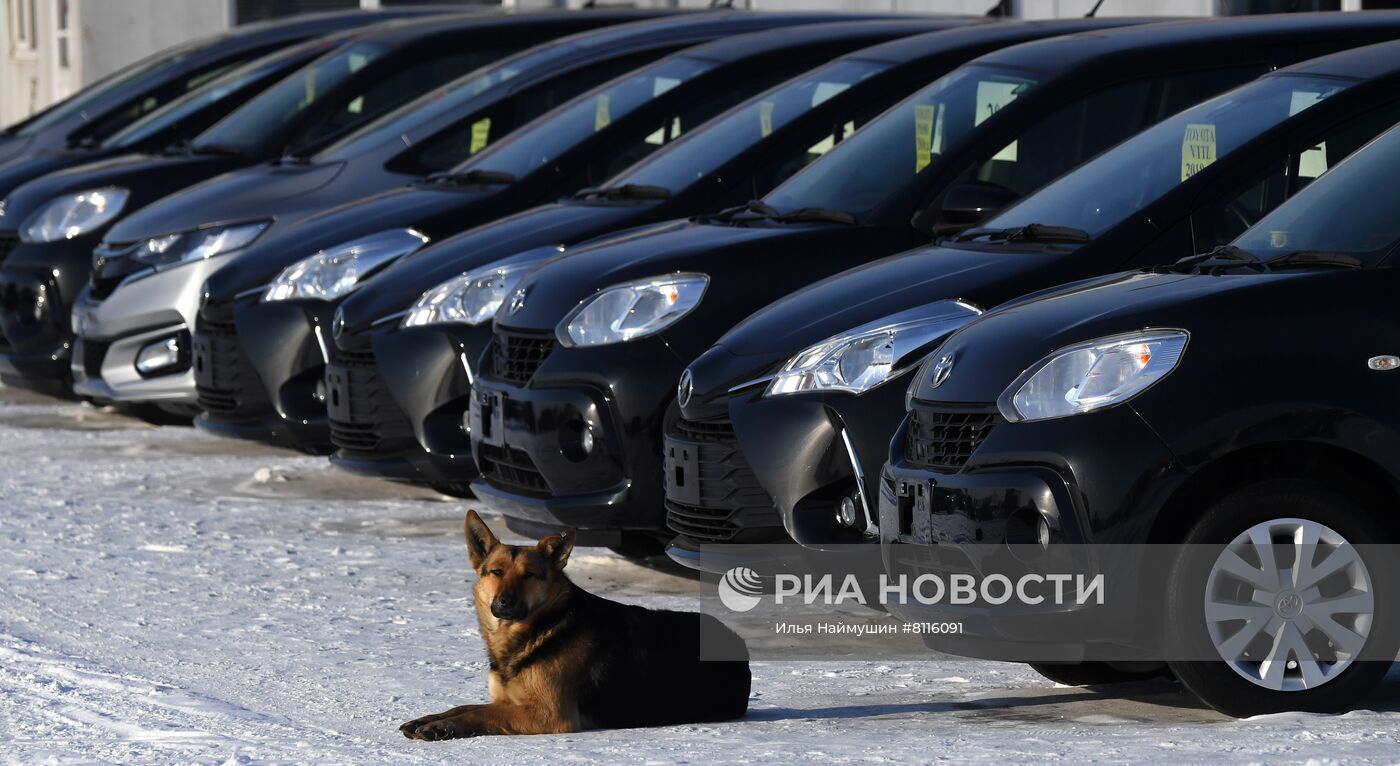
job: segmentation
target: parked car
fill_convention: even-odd
[[[121,129],[229,71],[282,48],[325,35],[394,19],[463,9],[410,8],[301,15],[286,19],[240,26],[231,31],[158,52],[121,69],[40,112],[0,130],[0,163],[63,151],[72,147],[99,143]]]
[[[988,24],[929,33],[859,50],[760,94],[604,183],[568,198],[467,231],[395,264],[346,299],[340,311],[345,326],[334,340],[339,358],[355,362],[330,364],[326,377],[334,463],[355,472],[425,482],[460,495],[476,475],[464,422],[473,370],[491,336],[491,318],[517,280],[542,260],[596,237],[686,215],[714,211],[761,196],[900,99],[977,55],[1023,41],[1126,23],[1121,21],[1077,20]],[[356,371],[374,364],[372,376]]]
[[[463,162],[524,123],[600,83],[690,45],[749,30],[791,23],[786,15],[720,12],[701,14],[681,14],[573,35],[547,42],[473,72],[398,109],[362,129],[306,157],[240,169],[175,193],[122,220],[108,233],[108,241],[138,243],[227,221],[262,221],[267,225],[259,239],[267,243],[297,220],[378,193],[405,186]],[[143,266],[131,257],[139,246],[113,255],[74,303],[74,311],[85,319],[80,345],[108,343],[104,358],[73,356],[74,391],[101,401],[157,401],[184,407],[196,404],[195,377],[187,365],[148,377],[133,374],[134,356],[152,337],[168,338],[171,312],[178,312],[184,327],[193,326],[205,280],[233,258],[213,257],[164,272],[158,279],[132,279]],[[583,27],[628,17],[615,14],[572,13],[564,17]],[[159,324],[133,324],[132,316],[164,309]],[[288,263],[306,255],[278,240],[275,246]],[[120,289],[130,278],[134,289]]]
[[[764,308],[730,331],[687,368],[690,395],[666,433],[668,523],[679,535],[670,548],[672,557],[705,568],[725,567],[726,557],[703,543],[796,541],[815,548],[876,539],[878,471],[904,412],[904,391],[913,369],[947,334],[985,310],[1021,295],[1097,274],[1166,263],[1228,243],[1273,208],[1400,119],[1400,42],[1387,42],[1327,56],[1279,70],[1165,120],[1066,174],[979,227],[944,241],[837,275]],[[733,470],[708,472],[706,460],[716,464]],[[950,451],[950,464],[967,457]],[[699,444],[690,434],[711,434]],[[669,456],[699,455],[699,462]]]
[[[25,158],[0,167],[0,198],[27,181],[55,171],[122,154],[156,153],[175,143],[191,139],[275,82],[357,33],[345,31],[338,36],[325,36],[264,57],[215,79],[101,141],[87,142],[64,150]],[[288,157],[282,162],[255,165],[199,184],[138,211],[121,221],[123,227],[158,214],[164,222],[163,233],[175,225],[182,210],[168,204],[174,199],[190,199],[199,189],[198,204],[216,208],[187,228],[212,221],[243,217],[237,212],[223,213],[234,201],[247,204],[248,186],[255,186],[271,197],[297,201],[292,208],[314,206],[330,187],[341,191],[340,201],[357,198],[356,184],[373,183],[378,178],[359,175],[361,153],[341,151],[349,137],[308,157]],[[491,65],[492,69],[476,78],[469,75],[415,100],[376,120],[378,144],[359,143],[360,152],[378,149],[379,173],[390,184],[408,183],[416,176],[384,167],[410,164],[415,157],[451,146],[449,140],[464,144],[461,135],[444,135],[453,111],[476,97],[486,103],[485,93],[509,79],[514,89],[521,90],[538,67],[538,59],[519,53]],[[535,39],[629,21],[635,16],[621,13],[571,13],[528,16],[531,24],[544,23],[545,29],[521,30]],[[311,175],[326,176],[326,165],[339,163],[334,184],[307,191],[304,178]],[[496,122],[488,137],[504,132],[511,114],[492,114]],[[575,57],[552,51],[551,64],[578,66]],[[290,217],[283,214],[273,221],[280,226]],[[435,138],[440,142],[436,147],[421,145]],[[547,100],[550,94],[533,94]]]
[[[823,277],[928,240],[931,233],[961,228],[1172,112],[1311,52],[1296,45],[1301,35],[1310,42],[1342,49],[1397,33],[1400,15],[1386,14],[1357,22],[1336,13],[1160,24],[1060,37],[1025,44],[979,58],[879,118],[746,210],[575,252],[541,266],[523,279],[494,319],[495,334],[476,376],[470,423],[473,453],[484,479],[471,485],[476,495],[523,534],[566,526],[649,534],[658,548],[668,538],[663,508],[662,435],[682,370],[736,323],[760,307]]]
[[[288,155],[302,154],[354,131],[376,117],[449,80],[556,33],[558,13],[491,16],[458,15],[392,22],[366,31],[264,91],[180,149],[159,155],[127,155],[56,172],[22,185],[6,198],[3,234],[20,239],[0,268],[0,326],[8,347],[0,350],[0,378],[11,384],[63,392],[70,386],[70,354],[73,332],[68,323],[72,301],[95,268],[103,269],[113,253],[94,255],[93,250],[118,218],[181,188],[228,171]],[[261,233],[261,223],[225,221],[180,240],[163,238],[157,249],[139,256],[153,273],[181,262],[246,246]]]
[[[846,20],[732,37],[687,49],[609,82],[540,117],[452,171],[416,185],[387,192],[316,215],[234,259],[208,279],[198,327],[236,328],[238,337],[218,348],[203,345],[212,333],[202,332],[193,367],[206,414],[197,423],[230,434],[273,439],[308,451],[328,453],[330,446],[321,384],[333,334],[331,323],[337,303],[361,278],[430,242],[599,182],[766,87],[848,51],[918,31],[924,22]],[[231,374],[241,398],[228,398],[230,378]]]
[[[933,644],[947,652],[1015,659],[1055,639],[1094,663],[1110,650],[1163,660],[1186,688],[1216,709],[1239,716],[1286,710],[1339,711],[1356,704],[1389,670],[1398,650],[1394,508],[1400,501],[1400,424],[1393,405],[1396,323],[1391,319],[1400,272],[1392,266],[1400,237],[1400,217],[1386,189],[1400,170],[1400,130],[1392,129],[1312,183],[1227,246],[1165,267],[1092,279],[1008,305],[961,329],[929,358],[911,385],[909,416],[894,439],[881,482],[880,537],[891,564],[937,540],[950,557],[970,562],[974,576],[983,566],[967,557],[973,530],[990,547],[1031,538],[1033,548],[1052,555],[1091,542],[1097,551],[1164,551],[1167,557],[1128,558],[1143,586],[1139,619],[1092,601],[1050,616],[1048,603],[1009,620],[1007,611],[979,604],[959,610],[966,634]],[[933,613],[913,603],[889,607],[913,620]],[[955,466],[926,456],[965,453]],[[1078,628],[1100,616],[1092,635]]]

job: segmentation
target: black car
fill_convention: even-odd
[[[162,51],[129,65],[40,112],[0,130],[0,163],[65,151],[69,148],[97,144],[134,122],[233,69],[276,50],[306,40],[396,18],[457,10],[414,8],[370,12],[358,11],[306,15],[242,26],[232,31]]]
[[[340,311],[345,325],[335,341],[338,350],[355,353],[355,368],[375,362],[375,375],[367,378],[340,364],[332,365],[327,382],[332,440],[338,449],[332,461],[353,471],[432,483],[459,492],[476,474],[464,423],[473,369],[491,335],[491,317],[517,280],[538,262],[591,238],[689,214],[715,210],[761,196],[900,99],[976,55],[1024,41],[1124,23],[1119,21],[1068,20],[1042,23],[1004,23],[933,32],[857,51],[760,94],[603,184],[568,198],[470,230],[389,267],[366,287],[347,298]]]
[[[722,454],[719,464],[737,469],[694,477],[698,464],[675,461],[667,472],[668,523],[680,535],[670,548],[673,558],[709,568],[728,566],[706,543],[796,541],[814,547],[874,539],[878,472],[903,414],[903,395],[912,369],[947,334],[986,309],[1035,290],[1120,269],[1168,263],[1227,243],[1348,154],[1400,120],[1400,44],[1393,41],[1322,57],[1275,72],[1167,119],[1073,170],[989,221],[948,240],[839,274],[764,308],[729,332],[687,369],[688,398],[667,431],[666,454]],[[717,435],[700,445],[687,435],[703,428]],[[944,457],[951,464],[967,456],[952,451]]]
[[[894,570],[933,542],[974,576],[986,566],[973,551],[1026,543],[1034,556],[1053,556],[1076,550],[1147,552],[1143,559],[1124,558],[1145,589],[1126,602],[1106,601],[1011,611],[982,604],[960,610],[965,634],[933,643],[946,652],[1011,660],[1033,656],[1055,641],[1091,664],[1126,654],[1165,662],[1186,688],[1217,709],[1237,716],[1291,709],[1333,711],[1355,705],[1391,667],[1397,651],[1396,513],[1400,500],[1400,428],[1391,376],[1400,371],[1395,313],[1400,216],[1387,189],[1400,170],[1400,130],[1390,130],[1283,204],[1227,247],[1168,266],[1092,279],[1010,304],[966,326],[929,357],[911,385],[909,417],[894,439],[880,485],[880,534],[887,563]],[[899,615],[924,621],[939,610],[890,604]],[[955,465],[925,456],[963,454]]]
[[[375,117],[473,69],[564,31],[566,13],[518,15],[456,15],[390,22],[365,31],[277,83],[186,144],[159,155],[125,155],[56,172],[22,185],[7,197],[0,238],[19,239],[0,268],[0,324],[7,346],[0,350],[0,379],[15,385],[63,391],[69,387],[69,354],[73,333],[69,325],[69,307],[96,265],[93,250],[117,218],[179,189],[228,171],[287,155],[302,154],[354,131]],[[162,240],[164,248],[138,259],[146,269],[164,270],[185,257],[196,259],[188,246],[171,248],[172,241]],[[262,229],[244,222],[228,222],[219,240],[219,253],[247,245]]]
[[[472,491],[523,533],[565,526],[646,531],[664,540],[662,437],[669,411],[674,418],[677,380],[684,368],[749,313],[817,279],[930,240],[931,234],[965,227],[996,206],[1035,189],[1073,166],[1182,108],[1311,53],[1357,45],[1400,33],[1400,15],[1386,13],[1362,20],[1324,14],[1168,23],[1055,37],[980,57],[894,108],[754,204],[724,216],[675,225],[554,260],[526,276],[494,319],[495,337],[482,357],[471,414],[473,453],[483,477]],[[693,442],[728,436],[706,429],[690,435]]]
[[[833,19],[833,14],[754,14],[781,29],[735,36],[687,49],[615,79],[551,111],[449,172],[310,217],[232,260],[209,279],[199,318],[194,370],[203,414],[197,424],[232,435],[273,439],[312,452],[330,452],[322,379],[333,338],[332,320],[337,303],[362,277],[427,243],[600,182],[759,91],[846,52],[924,29],[922,20],[813,22]]]

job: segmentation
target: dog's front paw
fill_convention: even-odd
[[[440,718],[441,714],[436,714],[418,718],[403,724],[398,728],[407,738],[417,738],[417,733],[418,729]]]
[[[419,725],[409,737],[427,741],[438,741],[476,736],[476,732],[459,719],[441,719]]]

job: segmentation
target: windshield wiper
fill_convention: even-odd
[[[590,187],[579,190],[572,196],[576,199],[597,198],[601,199],[646,200],[663,200],[671,197],[671,191],[665,187],[653,185],[633,184],[629,183],[613,187]]]
[[[217,144],[189,144],[189,150],[192,154],[201,155],[214,155],[238,157],[243,157],[247,155],[243,150],[233,146]]]
[[[1246,267],[1259,270],[1266,268],[1261,260],[1251,253],[1233,245],[1221,245],[1207,252],[1185,257],[1172,264],[1158,267],[1151,270],[1160,273],[1176,272],[1181,273],[1190,273],[1198,269],[1203,273],[1214,273],[1223,268]]]
[[[982,238],[995,242],[1062,243],[1086,243],[1091,240],[1088,233],[1078,228],[1031,223],[1024,226],[1000,229],[983,228],[971,229],[954,238],[954,242],[964,242]]]
[[[1264,262],[1264,266],[1271,270],[1281,267],[1298,266],[1311,267],[1316,266],[1355,269],[1363,268],[1362,262],[1354,256],[1334,252],[1301,250],[1291,252]]]
[[[516,175],[507,172],[482,169],[472,169],[459,173],[447,173],[433,176],[430,180],[455,183],[499,185],[507,185],[515,183]]]
[[[805,207],[782,213],[774,212],[767,215],[770,219],[780,222],[825,222],[852,225],[856,224],[855,217],[842,211],[811,207]]]
[[[744,220],[749,220],[761,217],[770,217],[778,214],[778,211],[760,200],[755,199],[741,205],[723,209],[715,213],[695,215],[691,220],[697,223],[724,222],[730,222],[740,215],[748,214]]]

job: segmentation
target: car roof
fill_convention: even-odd
[[[389,21],[366,29],[360,38],[393,47],[415,44],[427,38],[442,35],[490,34],[494,31],[577,23],[587,13],[589,18],[612,17],[620,23],[629,20],[643,20],[658,16],[687,14],[667,9],[659,10],[622,8],[624,9],[595,9],[568,11],[493,11],[473,13],[454,13]]]
[[[810,24],[794,28],[769,29],[715,40],[683,51],[684,56],[721,64],[740,61],[771,51],[778,51],[860,36],[899,36],[951,28],[969,23],[967,19],[951,17],[914,19],[906,17],[886,18],[857,17]]]
[[[1368,11],[1364,13],[1322,12],[1233,17],[1168,22],[1108,30],[1080,33],[1026,43],[980,57],[976,63],[1039,71],[1064,76],[1085,69],[1110,71],[1115,62],[1158,60],[1185,51],[1216,47],[1228,43],[1235,45],[1305,44],[1309,39],[1349,32],[1374,34],[1377,25],[1394,25],[1400,32],[1400,11]]]
[[[1302,62],[1279,70],[1270,75],[1315,75],[1366,80],[1389,76],[1400,72],[1400,41],[1389,41],[1339,52]]]
[[[1047,35],[1056,34],[1053,30],[1062,30],[1058,34],[1067,34],[1101,28],[1106,29],[1161,21],[1157,19],[1120,17],[1080,18],[1030,21],[1012,20],[965,24],[940,31],[890,41],[849,54],[850,58],[894,64],[905,64],[924,58],[936,52],[954,50],[964,47],[982,47],[996,44],[999,39],[1013,43],[1023,41],[1030,32],[1037,29],[1044,30]]]

